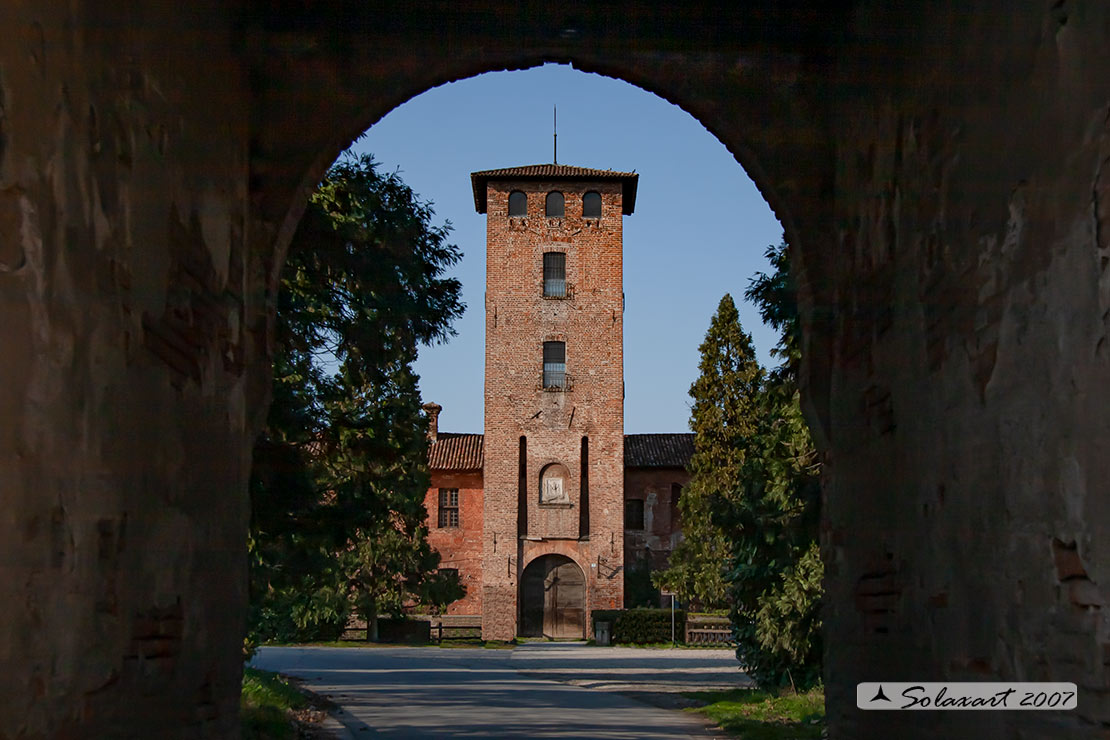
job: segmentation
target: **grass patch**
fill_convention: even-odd
[[[683,693],[686,697],[704,702],[705,706],[688,710],[705,714],[731,735],[746,740],[819,740],[825,727],[824,691],[820,687],[798,694],[788,692],[778,696],[754,689],[735,689],[727,691],[697,692]]]
[[[298,736],[296,723],[292,716],[293,711],[308,709],[311,703],[308,698],[278,674],[247,667],[244,671],[241,698],[241,735],[244,740],[294,740]]]
[[[396,643],[374,642],[362,640],[336,640],[332,641],[296,642],[266,642],[264,646],[279,647],[305,647],[309,646],[316,647],[355,648],[382,648],[404,646],[426,646],[432,644],[424,642],[416,643]]]
[[[669,641],[664,642],[646,643],[613,643],[608,647],[655,649],[703,650],[735,650],[735,646],[726,644],[690,644],[683,642],[676,642],[673,644]],[[590,647],[597,647],[596,641],[590,638],[586,644]]]
[[[431,648],[458,649],[478,648],[493,649],[513,649],[518,644],[513,641],[484,641],[479,638],[447,638],[440,643],[430,642],[376,642],[344,640],[311,642],[307,643],[266,643],[266,646],[281,647],[301,647],[366,648],[427,647]]]
[[[476,649],[480,648],[489,649],[513,649],[517,645],[511,641],[484,641],[479,638],[460,638],[456,639],[446,639],[437,645],[444,649]]]

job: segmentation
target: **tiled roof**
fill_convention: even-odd
[[[694,453],[694,435],[690,433],[674,433],[672,434],[638,434],[625,436],[624,456],[626,468],[674,467],[685,467]]]
[[[626,435],[624,449],[625,467],[636,468],[669,467],[685,467],[694,451],[693,433],[647,434]],[[430,446],[429,467],[436,470],[481,470],[483,466],[483,434],[438,433],[436,442]]]
[[[638,173],[598,169],[556,164],[539,164],[525,166],[478,171],[471,174],[475,206],[478,213],[487,213],[487,184],[489,180],[616,180],[623,182],[622,203],[622,213],[630,216],[634,209],[638,179]]]
[[[532,165],[488,170],[472,173],[472,177],[501,178],[542,178],[607,179],[622,179],[639,177],[636,173],[556,164],[538,164]]]
[[[483,434],[448,433],[438,433],[436,441],[429,446],[429,468],[439,470],[481,470],[483,466]]]

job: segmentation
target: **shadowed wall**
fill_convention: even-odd
[[[269,325],[282,256],[313,184],[351,139],[402,101],[448,79],[553,60],[624,79],[679,104],[719,137],[751,175],[784,225],[802,284],[805,409],[826,457],[824,551],[827,567],[827,685],[832,738],[1069,737],[1107,730],[1110,626],[1103,615],[1110,511],[1101,489],[1110,475],[1107,363],[1110,244],[1109,18],[1099,2],[845,3],[808,10],[801,3],[657,4],[430,3],[406,11],[383,3],[219,3],[71,3],[10,1],[0,11],[0,474],[0,685],[7,737],[234,737],[243,605],[249,452],[267,401]],[[859,713],[852,698],[858,680],[1075,680],[1081,708],[1071,713]]]

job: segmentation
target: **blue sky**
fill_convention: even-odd
[[[423,199],[433,201],[437,222],[450,221],[454,228],[451,239],[465,255],[451,273],[461,281],[467,312],[455,325],[458,335],[447,344],[423,349],[417,364],[423,399],[442,404],[441,430],[479,433],[483,427],[485,217],[474,210],[469,174],[477,170],[552,162],[552,105],[558,106],[558,160],[563,164],[639,172],[636,212],[624,218],[624,244],[626,433],[688,431],[689,389],[697,374],[698,348],[721,297],[728,291],[736,298],[744,328],[752,335],[761,364],[773,364],[769,352],[778,338],[741,297],[751,275],[770,269],[762,256],[767,245],[781,241],[782,229],[748,176],[721,143],[688,113],[651,93],[619,80],[578,71],[566,65],[547,65],[523,71],[491,73],[434,88],[400,106],[370,128],[352,148],[373,154],[386,170],[395,170]]]

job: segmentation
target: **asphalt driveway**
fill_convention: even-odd
[[[431,738],[482,737],[557,738],[648,738],[715,737],[701,716],[662,707],[682,705],[677,692],[748,685],[730,650],[655,650],[624,648],[596,648],[564,643],[530,643],[512,650],[450,649],[415,647],[335,648],[310,647],[296,648],[265,647],[255,657],[251,665],[303,678],[311,689],[330,698],[344,709],[338,716],[354,737]]]

